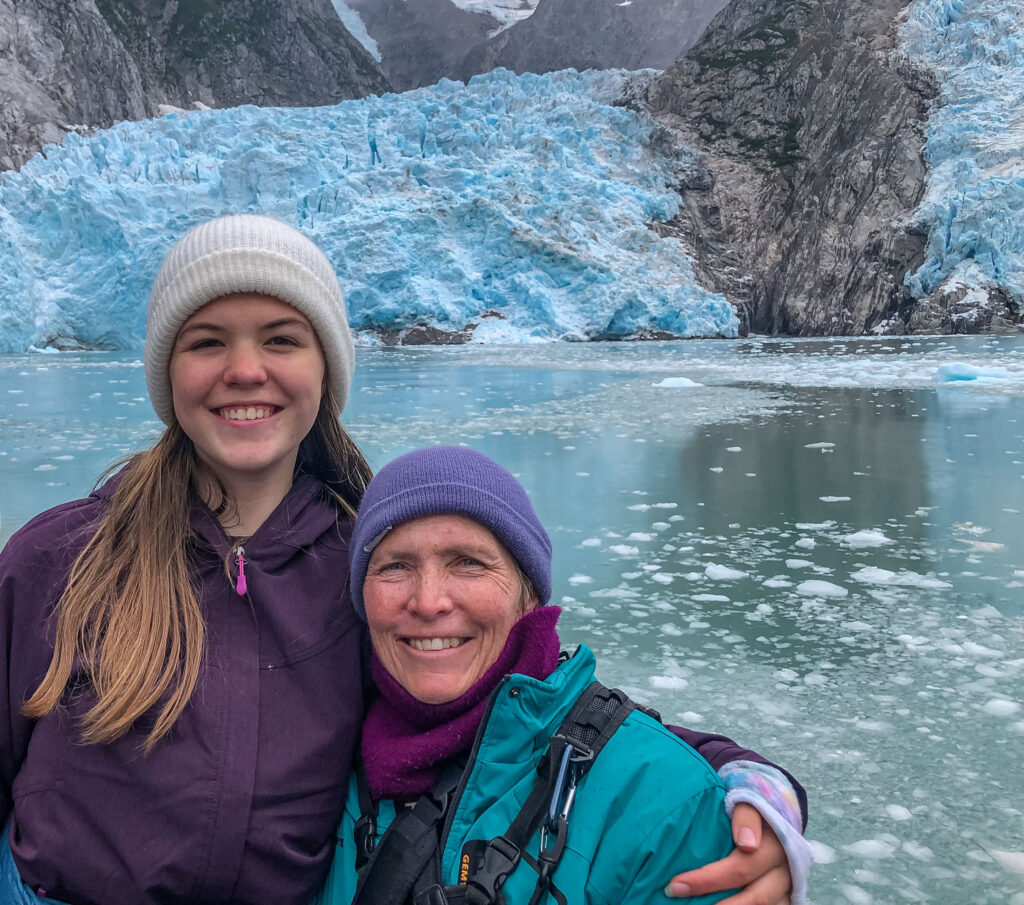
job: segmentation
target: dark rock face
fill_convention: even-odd
[[[488,14],[463,10],[449,0],[346,0],[349,6],[358,11],[381,53],[383,70],[397,91],[433,84],[443,77],[463,80],[501,66],[516,72],[545,73],[562,69],[615,68],[665,68],[692,46],[716,13],[728,0],[634,0],[623,6],[621,0],[540,0],[532,15],[499,32],[500,22]]]
[[[499,28],[501,24],[490,15],[462,10],[449,0],[346,0],[347,4],[359,13],[369,34],[376,42],[381,55],[381,67],[395,91],[403,91],[435,83],[444,77],[461,79],[466,77],[463,62],[470,49],[487,40],[487,36]]]
[[[388,85],[372,58],[342,25],[329,0],[32,0],[0,0],[0,169],[17,167],[44,143],[58,141],[70,128],[106,127],[123,120],[156,115],[161,105],[222,107],[247,103],[290,106],[327,104],[388,90]]]
[[[532,15],[473,49],[463,64],[462,77],[500,67],[519,73],[528,72],[543,73],[562,69],[649,68],[664,69],[684,54],[698,39],[714,16],[729,0],[635,0],[625,5],[619,0],[541,0]]]
[[[925,189],[926,167],[921,155],[925,120],[936,89],[930,74],[915,67],[899,53],[896,27],[908,0],[736,0],[715,19],[696,46],[652,85],[648,100],[662,127],[653,140],[657,147],[680,158],[680,188],[685,199],[684,210],[669,227],[695,252],[700,278],[735,303],[749,331],[806,335],[862,334],[885,322],[887,333],[905,329],[912,304],[903,287],[903,276],[922,262],[925,238],[906,225]],[[699,150],[696,161],[682,150],[686,144]]]

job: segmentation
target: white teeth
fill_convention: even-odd
[[[464,643],[464,639],[460,638],[452,637],[450,638],[408,639],[408,644],[416,650],[425,651],[431,651],[440,650],[457,647]]]
[[[254,420],[267,417],[272,413],[272,408],[250,406],[245,408],[226,408],[220,410],[221,416],[229,420]]]

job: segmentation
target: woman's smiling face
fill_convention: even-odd
[[[321,401],[326,363],[317,337],[307,318],[293,307],[271,297],[240,293],[217,299],[194,313],[183,325],[175,341],[168,367],[176,419],[194,444],[199,458],[228,486],[253,479],[289,486],[300,443],[314,424]]]
[[[414,697],[427,703],[438,704],[457,699],[478,681],[498,657],[516,620],[536,605],[536,596],[525,598],[521,574],[515,560],[489,529],[466,516],[445,514],[421,517],[401,524],[389,531],[375,548],[369,562],[363,588],[367,619],[375,651],[385,669]]]

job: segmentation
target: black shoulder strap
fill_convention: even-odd
[[[382,905],[386,903],[403,903],[439,847],[439,825],[445,813],[450,795],[454,790],[462,772],[458,770],[446,771],[438,785],[421,797],[412,808],[405,808],[398,813],[373,851],[360,875],[352,905]]]
[[[467,905],[494,905],[499,899],[501,886],[517,865],[527,842],[540,826],[546,811],[562,822],[551,829],[556,835],[553,848],[540,852],[541,877],[548,880],[564,849],[566,825],[565,815],[558,814],[567,764],[572,763],[575,783],[582,779],[610,738],[636,706],[623,691],[607,688],[595,680],[579,697],[552,738],[548,753],[539,766],[540,776],[525,804],[504,835],[491,839],[484,854],[481,868],[468,880],[466,894]]]

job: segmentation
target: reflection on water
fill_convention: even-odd
[[[362,351],[346,422],[375,465],[426,442],[467,442],[507,464],[527,485],[555,544],[555,600],[563,603],[562,638],[594,646],[605,679],[651,702],[671,719],[729,732],[792,768],[811,790],[813,838],[821,861],[812,882],[812,900],[822,905],[910,901],[960,905],[1024,905],[1024,881],[1001,852],[1024,849],[1024,626],[1024,342],[1016,338],[713,342]],[[42,508],[82,494],[109,460],[147,443],[160,427],[147,403],[141,366],[129,356],[34,356],[0,358],[0,540]],[[935,382],[939,367],[953,360],[1002,370],[1006,377],[983,387]],[[687,377],[699,386],[657,386],[667,377]]]

